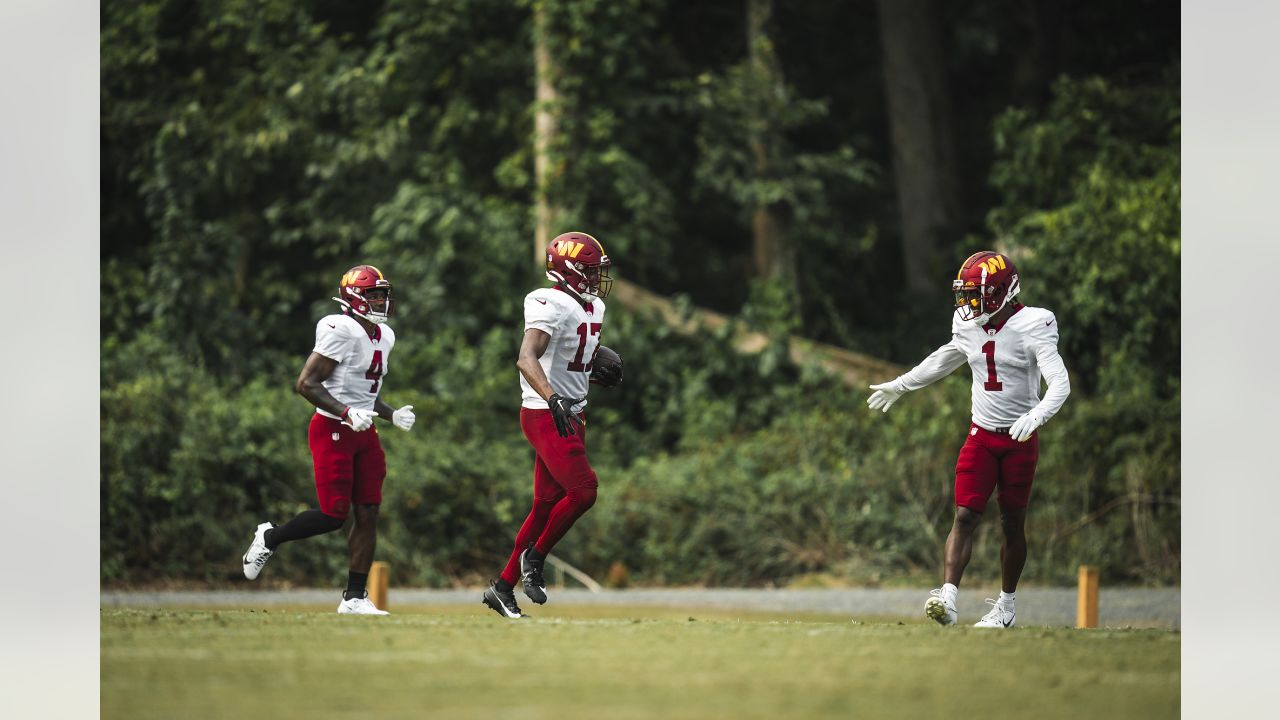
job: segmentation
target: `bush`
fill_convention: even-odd
[[[969,423],[969,383],[963,372],[901,401],[887,416],[865,409],[866,392],[790,365],[731,352],[726,334],[687,339],[642,316],[620,316],[607,341],[628,359],[626,384],[591,395],[592,459],[602,482],[599,501],[555,552],[599,579],[620,561],[637,584],[784,585],[818,573],[842,582],[936,581],[951,517],[954,461]],[[221,388],[197,367],[150,355],[162,372],[120,377],[103,391],[103,581],[139,584],[165,578],[218,581],[239,577],[238,560],[255,525],[267,518],[280,522],[315,503],[305,432],[311,408],[284,383]],[[500,569],[531,500],[532,453],[520,431],[511,332],[496,328],[466,354],[433,354],[435,379],[478,377],[471,385],[450,382],[450,392],[412,391],[389,380],[389,397],[415,406],[420,422],[409,434],[382,427],[388,462],[378,557],[391,562],[397,584],[435,586],[476,583]],[[1168,501],[1149,501],[1155,489],[1177,483],[1177,405],[1164,405],[1160,421],[1135,434],[1127,430],[1135,418],[1102,398],[1073,397],[1046,429],[1029,522],[1031,550],[1025,578],[1031,583],[1071,583],[1080,561],[1100,565],[1108,582],[1176,582],[1179,508]],[[337,533],[286,548],[270,573],[275,581],[315,584],[339,583],[347,565],[343,538]],[[999,572],[999,532],[989,518],[978,536],[969,578],[994,582]]]

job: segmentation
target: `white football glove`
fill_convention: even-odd
[[[372,410],[367,410],[348,407],[346,414],[346,418],[343,424],[347,424],[358,432],[365,431],[371,427],[377,414]]]
[[[873,410],[879,409],[883,412],[887,412],[897,399],[903,395],[905,391],[901,390],[896,380],[869,386],[869,388],[876,391],[869,398],[867,402],[869,407]]]
[[[1018,442],[1024,442],[1029,439],[1035,431],[1044,421],[1038,411],[1035,408],[1018,418],[1010,428],[1009,433],[1012,438]]]
[[[407,432],[412,428],[416,420],[416,417],[412,410],[413,405],[406,405],[394,411],[392,420],[394,425]]]

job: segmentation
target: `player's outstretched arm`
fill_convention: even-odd
[[[868,386],[874,393],[868,398],[868,405],[871,409],[886,412],[904,393],[922,388],[948,375],[965,362],[965,355],[953,341],[937,349],[910,371],[890,381]]]

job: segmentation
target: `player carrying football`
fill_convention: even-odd
[[[621,363],[598,366],[593,371],[606,309],[602,299],[611,291],[610,261],[599,241],[584,232],[568,232],[555,237],[546,250],[546,275],[555,285],[528,293],[524,302],[525,329],[517,360],[522,391],[521,428],[535,452],[533,505],[516,536],[514,548],[499,578],[490,583],[482,602],[505,618],[525,618],[515,599],[514,586],[519,577],[525,594],[536,604],[547,602],[543,565],[548,554],[579,517],[595,503],[598,477],[589,464],[585,445],[586,423],[582,415],[590,382],[612,387],[622,381]]]
[[[1020,290],[1017,270],[1008,256],[984,250],[967,258],[953,283],[956,309],[952,319],[952,339],[910,371],[889,382],[872,386],[869,407],[887,412],[901,394],[928,386],[968,361],[972,374],[972,423],[957,461],[955,477],[956,516],[945,546],[944,583],[926,602],[925,614],[943,626],[957,623],[957,588],[971,556],[972,538],[992,491],[996,488],[1004,539],[1001,554],[1002,593],[976,627],[1009,628],[1015,623],[1015,591],[1026,559],[1025,516],[1039,453],[1038,428],[1059,411],[1070,392],[1068,373],[1057,350],[1058,328],[1053,312],[1012,302]],[[1041,376],[1049,386],[1044,398],[1039,397]]]
[[[408,432],[416,420],[410,404],[395,410],[382,400],[381,392],[396,334],[385,323],[393,312],[392,285],[376,267],[361,264],[344,273],[336,299],[343,312],[323,317],[316,326],[316,343],[297,380],[296,391],[317,407],[310,424],[309,437],[319,509],[305,510],[281,527],[269,522],[258,525],[252,543],[243,558],[244,575],[252,581],[281,543],[337,531],[352,510],[354,517],[348,540],[350,563],[347,588],[336,611],[343,614],[388,615],[368,599],[366,585],[376,543],[376,524],[386,470],[384,453],[373,420],[379,416]]]

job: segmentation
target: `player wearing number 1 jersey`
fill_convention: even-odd
[[[1015,591],[1026,559],[1025,516],[1039,454],[1038,428],[1059,411],[1070,392],[1068,373],[1057,350],[1058,326],[1053,312],[1013,302],[1021,287],[1013,260],[992,251],[981,251],[966,259],[953,283],[956,309],[952,319],[952,339],[910,371],[887,383],[871,386],[870,408],[886,411],[903,393],[925,387],[967,363],[972,371],[972,422],[957,461],[955,476],[955,516],[945,549],[943,587],[933,591],[925,606],[926,615],[940,624],[949,626],[957,621],[956,601],[961,578],[971,556],[972,535],[995,489],[1004,538],[1001,555],[1002,591],[998,600],[987,600],[994,607],[977,623],[977,627],[1010,628],[1015,622]],[[1041,376],[1049,388],[1040,399]]]
[[[599,241],[586,233],[572,232],[556,236],[546,250],[546,274],[554,286],[535,290],[526,296],[524,306],[524,333],[517,362],[522,392],[520,426],[535,452],[533,505],[518,532],[505,568],[484,593],[482,601],[501,616],[514,619],[524,616],[516,601],[513,589],[518,578],[526,595],[538,605],[548,601],[542,565],[555,545],[596,500],[597,478],[587,459],[584,409],[590,382],[611,386],[621,382],[621,373],[603,378],[592,370],[607,310],[603,301],[611,288],[610,261]]]
[[[315,345],[296,382],[296,391],[317,407],[308,430],[319,509],[307,509],[279,528],[268,522],[260,524],[243,559],[244,575],[252,581],[281,543],[340,530],[349,514],[354,516],[348,540],[349,560],[348,585],[337,611],[344,614],[387,615],[367,598],[366,584],[376,542],[376,523],[386,471],[385,457],[373,420],[379,416],[408,432],[416,421],[410,405],[395,409],[382,400],[381,393],[396,335],[386,322],[393,312],[392,285],[376,267],[361,264],[347,271],[341,279],[338,300],[343,312],[324,317],[317,323]]]

